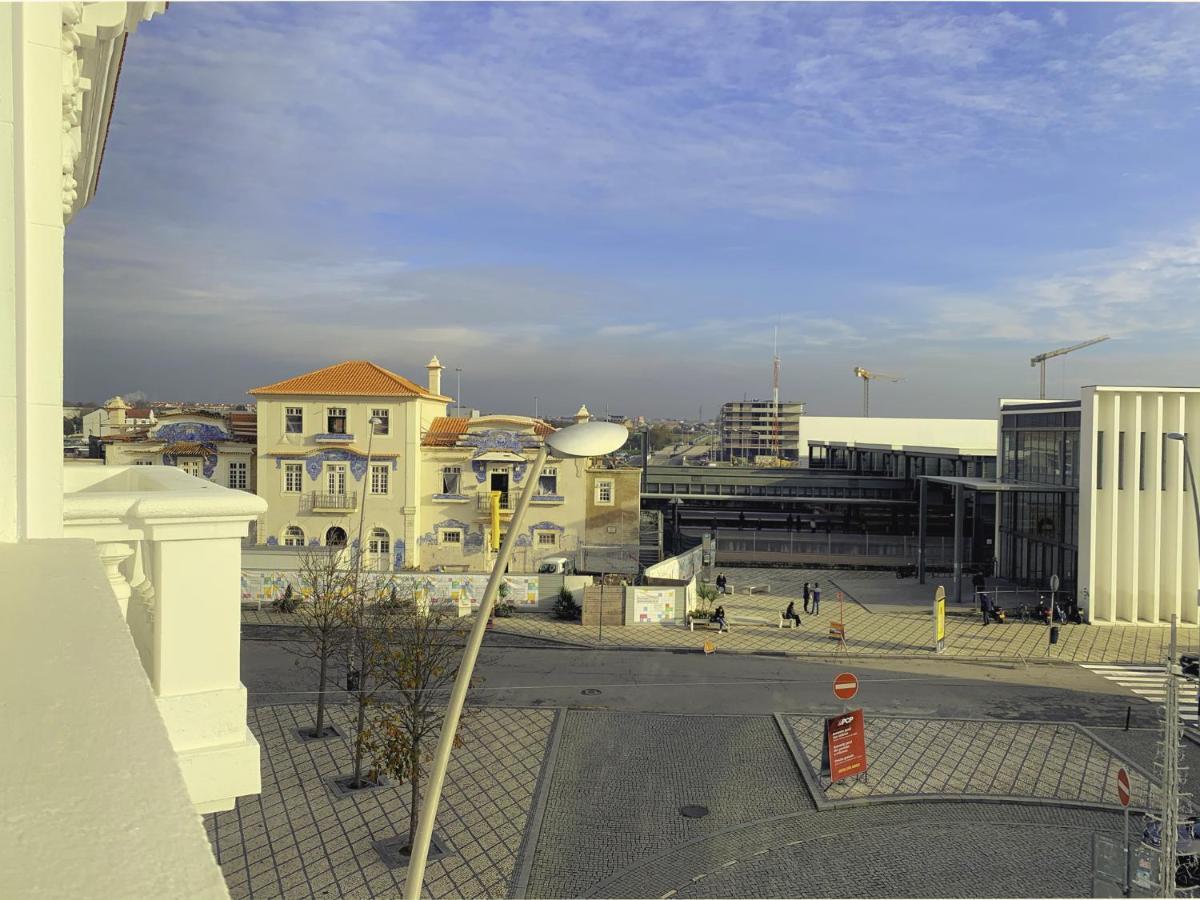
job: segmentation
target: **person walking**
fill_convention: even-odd
[[[794,600],[789,602],[783,617],[786,620],[791,619],[797,628],[801,625],[801,618],[795,611],[795,605]]]
[[[819,583],[814,583],[811,594],[811,614],[815,616],[819,614],[821,592]]]
[[[810,613],[810,591],[809,584],[806,580],[803,585],[803,607],[806,614]]]
[[[989,596],[985,593],[980,593],[980,607],[983,619],[983,623],[985,626],[988,624],[992,609]]]

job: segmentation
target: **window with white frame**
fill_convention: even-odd
[[[198,458],[179,458],[177,462],[177,467],[188,474],[197,477],[201,477],[202,473],[202,461]]]
[[[388,494],[389,489],[389,464],[375,464],[373,463],[371,467],[371,494],[376,495]]]
[[[331,434],[347,434],[347,417],[345,408],[327,408],[327,422],[326,433]]]
[[[298,462],[287,462],[283,464],[284,478],[283,493],[301,493],[303,485],[303,464]]]
[[[390,551],[390,537],[387,531],[381,528],[374,528],[370,535],[368,547],[368,553],[378,555],[387,555]]]
[[[551,466],[546,466],[539,477],[538,494],[544,496],[558,495],[557,485],[558,473],[557,467]]]
[[[388,435],[390,432],[390,417],[388,408],[376,408],[371,410],[371,418],[377,418],[381,421],[373,426],[375,435]]]
[[[305,535],[303,530],[299,526],[291,525],[286,528],[284,533],[283,542],[285,546],[303,547],[305,543]]]
[[[439,543],[444,544],[462,545],[463,534],[461,529],[447,529],[439,530]]]
[[[595,486],[595,503],[598,505],[612,505],[614,501],[614,481],[611,479],[597,479]]]
[[[544,548],[552,548],[558,546],[558,536],[556,532],[552,531],[538,531],[536,534],[537,546]]]
[[[303,407],[285,407],[285,433],[292,434],[299,434],[303,433]]]
[[[236,489],[245,490],[247,486],[247,463],[243,461],[230,461],[228,468],[228,477],[227,482],[229,488]]]
[[[444,466],[442,470],[442,494],[461,494],[461,466]]]
[[[148,466],[153,464],[153,461],[148,459],[139,459],[134,461],[134,465],[143,466]]]
[[[328,493],[332,495],[345,495],[346,491],[346,464],[342,463],[332,463],[327,465],[326,472]]]

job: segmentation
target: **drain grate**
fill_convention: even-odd
[[[708,815],[710,810],[706,807],[701,805],[686,805],[680,808],[681,815],[688,818],[700,818]]]
[[[601,689],[589,688],[581,691],[581,695],[598,695],[602,693]]]

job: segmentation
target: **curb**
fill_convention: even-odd
[[[782,713],[774,713],[773,717],[804,781],[806,788],[818,810],[822,812],[835,809],[874,806],[888,803],[945,802],[1013,803],[1024,805],[1047,805],[1094,810],[1104,812],[1124,812],[1121,805],[1060,798],[1047,798],[1024,795],[995,795],[952,793],[930,794],[900,794],[832,800],[826,797],[806,753],[800,748],[794,732]],[[1153,790],[1157,786],[1156,779],[1141,766],[1113,747],[1085,726],[1072,722],[1053,722],[1042,720],[1019,720],[1019,724],[1052,725],[1058,727],[1069,727],[1079,730],[1118,760],[1141,775]],[[983,722],[993,723],[999,720],[964,717],[937,717],[937,721]],[[906,720],[921,717],[881,715],[874,715],[874,719],[895,719]],[[1145,807],[1130,806],[1131,813],[1148,813]]]
[[[527,820],[524,839],[518,853],[518,860],[511,888],[511,896],[519,900],[526,898],[529,881],[542,827],[543,819],[549,796],[549,791],[567,711],[559,707],[556,714],[534,795],[532,806]]]

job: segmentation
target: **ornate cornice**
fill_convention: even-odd
[[[78,196],[78,181],[76,175],[76,164],[81,152],[82,143],[81,126],[85,86],[82,77],[83,63],[79,52],[83,41],[78,30],[83,20],[83,2],[67,2],[61,4],[62,37],[61,41],[62,59],[62,150],[61,157],[62,179],[62,204],[64,221],[69,220],[75,210]]]

